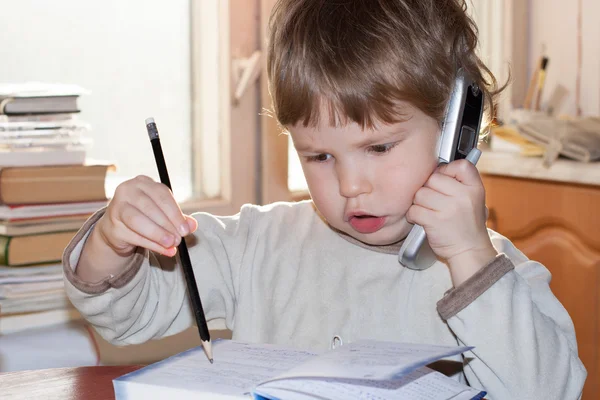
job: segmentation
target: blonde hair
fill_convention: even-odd
[[[267,64],[269,84],[273,105],[272,114],[283,127],[302,123],[305,127],[318,125],[322,110],[328,110],[329,123],[335,126],[352,121],[364,127],[373,128],[377,122],[394,123],[403,119],[403,111],[398,106],[399,101],[406,101],[441,123],[453,85],[456,71],[462,66],[483,89],[488,112],[493,113],[493,98],[499,91],[495,77],[475,53],[478,41],[476,25],[466,12],[466,0],[279,0],[271,13]]]

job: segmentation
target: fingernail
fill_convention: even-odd
[[[179,232],[180,232],[182,236],[187,236],[185,235],[189,234],[189,228],[187,224],[188,223],[183,223],[179,228]]]
[[[166,250],[164,254],[167,256],[171,257],[175,256],[176,252],[177,252],[177,248],[175,247],[171,247]]]
[[[161,240],[161,244],[165,247],[171,247],[173,243],[174,243],[176,239],[171,235],[164,235]]]

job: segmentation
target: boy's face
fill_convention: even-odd
[[[384,245],[394,243],[406,236],[412,226],[405,220],[405,215],[412,203],[415,193],[427,180],[437,165],[436,146],[440,130],[438,122],[417,109],[407,104],[401,104],[409,116],[406,121],[388,125],[380,124],[374,129],[363,129],[355,123],[339,127],[330,127],[328,118],[323,118],[316,128],[303,126],[298,124],[288,128],[299,155],[310,193],[317,208],[330,225],[365,243],[376,245]]]

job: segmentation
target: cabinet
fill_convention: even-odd
[[[552,274],[551,288],[553,292],[569,312],[574,322],[578,344],[579,354],[588,372],[588,376],[584,390],[583,399],[600,399],[600,355],[599,351],[600,327],[600,186],[585,185],[484,174],[482,176],[486,190],[486,202],[489,209],[488,227],[507,237],[528,257],[545,265]]]

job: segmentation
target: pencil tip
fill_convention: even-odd
[[[208,359],[211,363],[212,364],[213,363],[213,359],[212,346],[210,340],[206,341],[202,341],[202,346]]]

